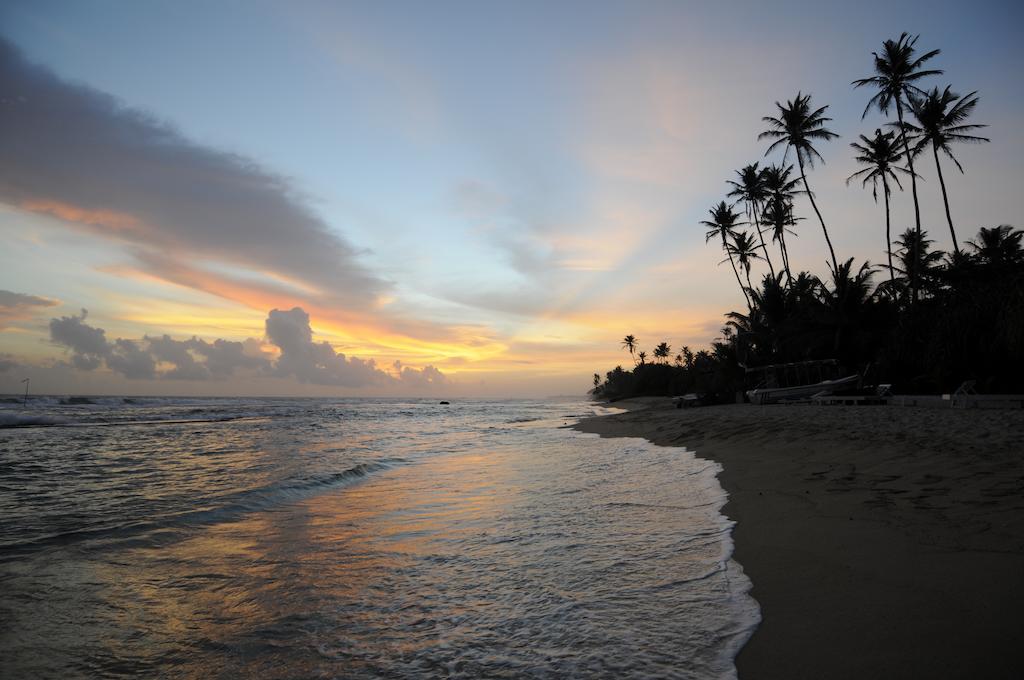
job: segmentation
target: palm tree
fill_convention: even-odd
[[[792,206],[781,202],[770,200],[766,205],[762,215],[763,223],[772,230],[772,240],[779,244],[782,257],[783,268],[787,278],[787,282],[792,280],[788,255],[788,250],[785,243],[785,234],[795,234],[789,227],[795,225],[796,218],[792,217]]]
[[[634,365],[637,362],[633,356],[636,349],[637,341],[634,335],[630,334],[623,339],[622,344],[623,348],[627,349],[630,353],[634,361]]]
[[[693,367],[694,359],[694,354],[689,347],[684,345],[681,350],[685,365],[688,369]]]
[[[922,92],[914,83],[928,76],[942,74],[941,70],[922,70],[923,64],[940,53],[937,48],[915,59],[915,45],[919,36],[910,37],[905,31],[896,41],[885,40],[881,55],[873,51],[875,75],[853,81],[855,89],[869,84],[879,90],[871,97],[862,114],[862,120],[873,106],[887,116],[891,106],[895,104],[900,134],[910,174],[915,216],[915,230],[921,239],[921,220],[914,168],[907,138],[904,117],[904,97],[913,92]],[[916,273],[910,272],[911,286],[916,286]]]
[[[762,246],[758,246],[751,235],[745,232],[735,232],[733,235],[733,243],[727,245],[731,256],[735,256],[740,265],[744,269],[746,276],[748,290],[753,288],[750,279],[750,273],[753,259],[762,259],[757,250]]]
[[[1024,264],[1024,246],[1022,246],[1023,231],[1015,229],[1010,225],[1005,224],[992,228],[980,228],[976,241],[968,241],[969,246],[975,251],[975,255],[982,263],[995,265],[1008,264]]]
[[[637,356],[638,356],[639,360],[639,365],[644,365],[647,355],[648,354],[644,351],[640,351]]]
[[[779,113],[778,117],[766,116],[762,120],[770,125],[769,129],[759,134],[758,139],[766,138],[775,139],[766,152],[765,156],[778,146],[785,144],[787,154],[790,148],[795,150],[802,181],[813,208],[821,224],[830,253],[834,269],[838,270],[838,262],[825,224],[806,179],[805,164],[813,166],[814,158],[823,159],[813,145],[813,141],[828,141],[839,136],[823,126],[831,119],[823,115],[828,105],[812,111],[810,104],[811,96],[798,93],[796,97],[784,106],[776,102]]]
[[[727,195],[743,201],[748,219],[753,219],[753,223],[758,235],[765,253],[765,259],[773,277],[775,276],[775,271],[767,252],[760,225],[759,212],[760,208],[768,197],[768,193],[765,184],[763,173],[758,167],[759,163],[754,162],[735,172],[739,177],[739,181],[728,180],[728,182],[733,188]]]
[[[899,247],[896,254],[898,260],[897,271],[909,280],[912,272],[916,272],[916,277],[927,285],[933,283],[935,272],[945,255],[943,251],[933,251],[929,248],[934,241],[927,238],[927,231],[923,231],[918,234],[914,229],[907,229],[901,236],[896,239],[896,243]],[[911,286],[911,294],[915,299],[918,294],[919,286]]]
[[[874,273],[873,269],[869,262],[864,262],[855,274],[852,269],[854,257],[841,264],[838,270],[832,270],[833,286],[830,291],[827,286],[822,286],[823,301],[826,306],[829,325],[834,326],[832,351],[838,355],[843,345],[844,335],[848,329],[856,329],[865,308],[868,304],[872,293],[871,279]]]
[[[889,177],[902,189],[896,170],[906,173],[910,172],[897,165],[903,154],[894,132],[882,133],[880,129],[876,129],[875,137],[870,139],[860,134],[863,144],[855,142],[850,145],[860,154],[856,157],[857,161],[868,166],[848,176],[847,185],[854,178],[862,179],[862,187],[871,182],[873,199],[877,202],[877,188],[880,179],[882,184],[885,203],[887,253],[890,273],[890,281],[895,283],[895,273],[892,257],[890,211],[889,201],[890,189],[888,182]]]
[[[773,240],[778,242],[788,282],[792,280],[785,237],[787,227],[795,225],[796,218],[793,217],[793,201],[798,189],[799,180],[790,178],[792,170],[792,165],[783,166],[771,165],[762,169],[762,177],[768,197],[762,215],[762,219],[773,227]]]
[[[930,143],[933,153],[943,198],[946,216],[952,239],[955,253],[959,254],[959,248],[950,212],[947,193],[938,153],[940,149],[952,160],[963,175],[963,168],[952,152],[950,146],[951,142],[982,143],[989,142],[989,139],[972,135],[966,132],[986,127],[984,124],[964,124],[978,102],[977,92],[972,92],[962,97],[952,92],[948,85],[941,94],[937,87],[922,96],[910,93],[910,107],[919,125],[906,124],[906,127],[916,135],[916,143],[912,152],[919,153]]]
[[[654,350],[654,357],[662,359],[666,361],[671,352],[671,347],[665,342],[661,342]]]
[[[700,224],[710,228],[706,234],[706,242],[717,236],[721,238],[723,248],[728,255],[738,284],[749,307],[750,301],[739,277],[735,262],[733,261],[727,237],[733,236],[735,229],[741,224],[738,220],[740,216],[733,211],[733,207],[723,201],[710,210],[711,220],[703,220]]]

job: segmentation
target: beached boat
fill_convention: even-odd
[[[835,392],[856,387],[861,378],[862,377],[856,374],[833,380],[824,380],[816,383],[783,387],[761,387],[749,390],[745,393],[752,404],[769,404],[787,400],[808,399],[816,395],[831,394]]]

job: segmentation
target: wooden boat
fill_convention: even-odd
[[[816,383],[783,387],[760,387],[746,391],[746,395],[750,402],[756,404],[769,404],[787,400],[808,399],[816,395],[825,394],[831,394],[835,392],[856,387],[861,378],[858,374],[848,376],[833,380],[824,380]]]

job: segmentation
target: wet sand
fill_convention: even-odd
[[[660,445],[683,446],[724,466],[720,481],[731,498],[723,511],[738,524],[734,527],[735,557],[753,582],[753,594],[762,608],[763,623],[736,659],[740,678],[1024,678],[1024,657],[1020,652],[1024,622],[1024,410],[944,410],[877,406],[735,405],[678,410],[663,398],[617,402],[629,412],[585,420],[576,427],[605,436],[640,436]]]

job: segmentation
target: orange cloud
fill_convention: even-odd
[[[20,202],[19,207],[25,211],[52,216],[65,221],[126,234],[138,235],[148,231],[138,219],[128,214],[106,209],[89,209],[54,200],[29,200]]]

